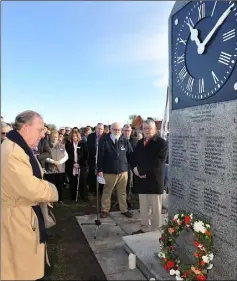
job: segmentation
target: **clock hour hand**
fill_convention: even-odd
[[[206,37],[204,41],[198,46],[198,54],[203,54],[204,50],[205,52],[205,47],[206,45],[210,40],[213,36],[217,30],[223,23],[230,13],[233,7],[234,7],[234,2],[221,16],[218,20],[216,24]]]
[[[191,36],[192,37],[190,37],[193,42],[194,40],[197,46],[198,47],[199,47],[201,43],[198,37],[198,30],[193,28],[189,22],[187,22],[187,24],[190,30]]]

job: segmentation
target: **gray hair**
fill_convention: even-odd
[[[1,122],[1,128],[5,128],[10,126],[4,122]]]
[[[123,127],[123,129],[126,128],[132,129],[131,125],[129,124],[125,124]]]
[[[157,129],[155,121],[151,119],[148,119],[144,121],[143,124],[143,129],[145,124],[151,125],[150,124],[152,125]]]
[[[32,124],[33,120],[37,117],[42,118],[42,116],[38,113],[34,111],[30,110],[28,110],[21,113],[16,116],[14,126],[13,126],[15,130],[19,130],[24,126],[22,125],[28,124]]]

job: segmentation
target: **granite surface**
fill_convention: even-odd
[[[170,102],[170,121],[169,128],[170,132],[169,143],[169,161],[170,165],[169,174],[169,184],[170,188],[169,201],[169,216],[172,217],[177,211],[181,210],[190,211],[209,221],[214,232],[214,267],[208,274],[208,280],[237,280],[237,179],[237,100],[232,101],[198,106],[172,111]],[[171,13],[169,20],[169,33],[171,30],[171,16],[189,1],[176,3]],[[169,60],[169,84],[170,88],[169,99],[173,98],[172,87],[171,54]],[[187,257],[192,252],[191,245],[187,248],[187,243],[183,238],[183,252]],[[169,53],[171,49],[171,36],[169,35]]]

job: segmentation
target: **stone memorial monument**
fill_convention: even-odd
[[[169,203],[169,216],[171,217],[179,210],[190,211],[208,220],[212,226],[214,237],[214,266],[208,276],[208,280],[237,280],[237,1],[177,1],[174,5],[169,20],[169,80],[170,122],[169,126],[170,134],[169,140],[170,144],[170,169],[169,180],[170,184]],[[183,247],[188,254],[188,248]]]

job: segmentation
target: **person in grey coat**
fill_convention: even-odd
[[[50,142],[49,142],[51,158],[46,158],[46,163],[48,163],[45,177],[49,182],[53,183],[57,187],[59,195],[59,203],[63,203],[62,201],[62,197],[63,187],[65,179],[65,163],[68,159],[68,155],[65,148],[65,145],[59,142],[59,135],[57,131],[52,131],[50,135]]]

